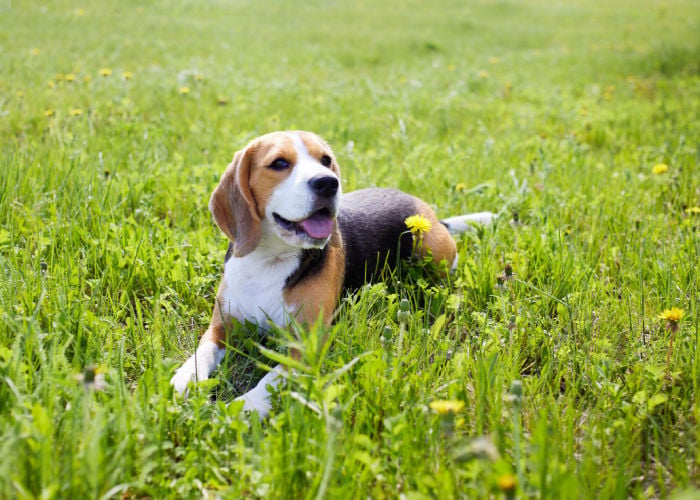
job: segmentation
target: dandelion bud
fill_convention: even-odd
[[[510,264],[506,264],[504,269],[504,273],[506,277],[508,279],[512,277],[513,273],[512,265]]]
[[[397,318],[400,324],[405,324],[409,322],[411,316],[410,307],[410,302],[406,299],[402,299],[399,304],[399,310],[397,314]]]
[[[511,382],[510,393],[514,396],[515,396],[519,398],[522,398],[523,394],[523,386],[521,381],[519,380],[513,380],[512,384]]]

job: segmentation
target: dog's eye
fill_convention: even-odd
[[[278,171],[284,170],[290,167],[290,163],[286,160],[282,158],[279,158],[275,160],[269,165],[269,168]]]
[[[330,167],[332,162],[331,158],[327,155],[323,155],[320,160],[321,164],[326,167]]]

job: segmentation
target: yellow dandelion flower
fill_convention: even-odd
[[[78,8],[74,10],[75,15],[80,17],[85,15],[86,13],[85,9],[81,8]]]
[[[70,73],[65,75],[65,80],[68,82],[74,82],[76,78],[75,74]]]
[[[133,76],[133,74],[132,73],[128,71],[124,71],[122,74],[122,78],[125,80],[131,80]]]
[[[109,68],[102,68],[101,70],[100,68],[99,74],[104,77],[107,77],[111,75],[112,74],[112,70]]]
[[[464,401],[456,400],[436,400],[429,403],[429,407],[435,412],[440,415],[445,415],[451,413],[456,413],[463,409],[465,405]]]
[[[659,314],[659,318],[667,321],[670,323],[678,323],[684,316],[684,310],[680,309],[676,307],[671,307],[673,308],[665,310]]]
[[[488,71],[482,70],[478,72],[479,77],[483,79],[488,78],[489,74]]]
[[[202,74],[198,73],[195,76],[195,81],[196,81],[200,82],[204,80],[204,76]]]
[[[489,63],[493,65],[495,65],[499,64],[500,61],[499,60],[497,57],[490,57],[489,59]]]
[[[408,229],[415,235],[421,235],[426,233],[430,231],[432,227],[431,223],[426,217],[417,214],[408,217],[404,221]]]
[[[185,95],[189,94],[190,90],[189,87],[185,86],[183,86],[179,88],[179,92],[180,94]]]
[[[448,70],[448,71],[452,72],[456,70],[456,65],[454,64],[449,64],[447,68]]]
[[[78,108],[73,108],[70,110],[70,114],[73,116],[79,116],[83,114],[83,113],[82,109]]]
[[[665,164],[661,163],[657,164],[652,167],[652,173],[655,175],[659,175],[664,173],[668,171],[669,170],[669,166]]]
[[[700,207],[696,206],[692,207],[690,207],[686,208],[685,212],[689,214],[700,214]]]
[[[229,102],[228,98],[227,98],[224,96],[218,96],[217,99],[217,104],[222,106],[228,104]]]
[[[506,492],[511,492],[515,489],[516,485],[516,478],[511,474],[503,474],[497,478],[497,484],[500,490]]]
[[[467,185],[464,183],[457,183],[455,186],[455,190],[458,191],[463,191],[467,189]]]
[[[83,82],[88,83],[91,81],[91,77],[89,75],[85,75],[83,78]]]
[[[31,49],[30,53],[35,56],[40,54],[41,50],[38,48],[35,47]]]
[[[25,94],[24,95],[24,91],[20,90],[17,90],[15,93],[16,97],[21,98],[23,98]]]
[[[49,80],[47,83],[47,85],[50,89],[54,89],[56,86],[55,82],[53,80]]]
[[[44,116],[49,118],[54,116],[55,114],[54,110],[52,109],[48,109],[44,111]]]

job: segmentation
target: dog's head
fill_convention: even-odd
[[[241,257],[253,251],[260,242],[263,231],[270,232],[288,245],[297,248],[322,248],[327,244],[335,225],[341,191],[338,166],[331,149],[320,137],[308,132],[292,131],[270,133],[252,141],[243,149],[237,152],[221,178],[210,199],[209,207],[216,223],[234,244],[234,256]]]

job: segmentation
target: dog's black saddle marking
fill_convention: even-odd
[[[368,188],[342,195],[338,217],[338,223],[345,249],[345,271],[344,288],[353,290],[378,277],[387,266],[392,270],[396,268],[398,260],[408,258],[412,251],[413,238],[405,223],[405,218],[416,214],[416,199],[410,195],[394,189],[376,188]]]

